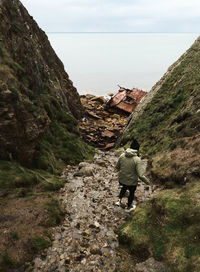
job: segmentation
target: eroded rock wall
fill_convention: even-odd
[[[39,28],[37,24],[24,7],[19,0],[1,0],[0,5],[0,107],[0,159],[15,159],[26,165],[31,165],[36,152],[43,136],[53,121],[67,123],[69,118],[62,118],[67,113],[76,118],[80,118],[84,112],[76,89],[64,70],[64,66],[55,53],[51,46],[45,33]]]

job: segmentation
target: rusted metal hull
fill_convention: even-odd
[[[132,113],[135,109],[141,100],[147,93],[141,90],[135,88],[131,90],[123,88],[120,88],[117,94],[111,98],[108,104],[111,107],[115,107],[128,113]]]

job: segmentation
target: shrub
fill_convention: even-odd
[[[10,270],[11,269],[16,267],[17,266],[17,262],[16,261],[8,251],[6,251],[4,252],[3,253],[1,257],[0,268],[1,269],[3,270],[0,270],[5,272]]]
[[[5,55],[5,53],[3,48],[0,43],[0,57],[4,57]]]
[[[47,222],[46,221],[46,226],[50,227],[58,225],[63,220],[64,216],[64,214],[60,207],[58,200],[57,200],[53,198],[48,202],[47,201],[46,206],[49,214],[49,218]]]
[[[32,237],[30,248],[31,246],[31,251],[36,254],[45,249],[46,248],[50,247],[52,243],[48,240],[46,240],[46,239],[42,237],[37,237],[37,236],[33,238]]]

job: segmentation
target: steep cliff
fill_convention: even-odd
[[[58,58],[51,46],[45,33],[39,28],[37,24],[18,0],[2,0],[0,3],[0,93],[1,97],[0,106],[0,159],[8,160],[13,159],[18,161],[24,165],[48,168],[50,161],[60,158],[67,162],[73,162],[84,158],[84,150],[87,154],[87,147],[78,140],[78,133],[76,127],[76,119],[81,117],[84,111],[80,102],[79,96],[67,74],[64,70],[63,64]],[[83,149],[81,153],[79,144]],[[51,159],[47,158],[51,155]]]
[[[200,209],[200,199],[199,197],[200,187],[199,183],[200,179],[200,67],[200,38],[198,38],[188,51],[174,64],[144,99],[134,115],[130,118],[129,123],[121,139],[121,144],[129,144],[133,136],[138,139],[141,145],[141,152],[148,155],[149,161],[149,175],[152,182],[157,183],[161,186],[162,190],[156,192],[151,200],[140,206],[130,220],[121,229],[119,233],[119,238],[121,242],[128,246],[136,262],[144,261],[152,256],[157,260],[164,261],[172,272],[200,271],[199,251],[200,245],[200,217],[199,213]]]

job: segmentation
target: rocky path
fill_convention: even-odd
[[[130,215],[125,209],[125,205],[126,199],[124,199],[124,208],[115,206],[120,188],[117,181],[117,174],[114,168],[120,153],[119,151],[111,151],[105,152],[97,151],[93,161],[80,163],[79,166],[69,166],[63,171],[63,176],[67,181],[66,185],[61,191],[60,197],[66,212],[65,218],[62,225],[54,228],[54,240],[51,248],[49,248],[45,257],[35,259],[33,271],[51,272],[55,271],[60,272],[112,272],[117,271],[117,266],[119,259],[117,252],[118,243],[117,236],[115,232]],[[137,204],[150,197],[151,193],[151,188],[141,183],[137,188],[136,197]]]

